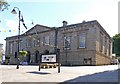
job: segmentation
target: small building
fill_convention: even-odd
[[[109,35],[99,23],[97,20],[92,20],[94,21],[83,21],[82,23],[72,24],[68,25],[66,21],[63,21],[63,26],[59,27],[49,27],[37,24],[32,28],[20,36],[20,43],[19,50],[26,50],[28,53],[25,59],[26,62],[28,62],[28,64],[38,64],[40,60],[40,54],[47,50],[52,53],[53,52],[55,52],[56,45],[60,50],[60,63],[63,65],[101,65],[110,64],[111,60],[112,52],[112,40],[110,36]],[[13,37],[8,37],[4,40],[6,40],[6,50],[5,55],[6,57],[10,57],[10,63],[12,64],[16,63],[14,56],[15,52],[17,52],[18,48],[18,36],[11,36]]]
[[[0,64],[2,62],[2,58],[3,50],[3,44],[0,43]]]

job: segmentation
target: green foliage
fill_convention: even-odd
[[[45,50],[44,52],[45,54],[49,54],[49,50]]]
[[[120,34],[115,34],[117,35],[113,36],[112,40],[113,38],[113,50],[112,48],[113,51],[112,52],[116,54],[118,56],[120,56]]]
[[[8,6],[10,6],[7,1],[3,0],[0,0],[0,11],[5,11],[3,10],[8,9]]]
[[[27,54],[27,51],[19,51],[19,56],[24,56],[24,58]]]

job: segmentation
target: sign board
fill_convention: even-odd
[[[56,62],[56,54],[50,54],[48,55],[42,55],[41,62],[49,63],[52,62]]]
[[[46,63],[51,64],[49,63],[55,64],[53,63],[58,63],[58,73],[60,73],[60,66],[59,59],[60,53],[60,49],[58,49],[57,48],[56,53],[42,54],[40,55],[40,59],[39,70],[40,72],[41,66],[42,63]]]

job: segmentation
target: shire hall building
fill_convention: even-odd
[[[26,57],[24,57],[24,61],[28,63],[29,64],[38,64],[40,60],[39,58],[41,53],[45,53],[43,52],[47,50],[51,53],[52,53],[55,51],[55,47],[56,47],[60,49],[60,61],[61,65],[101,65],[110,64],[112,53],[112,40],[108,33],[107,33],[97,20],[92,20],[94,21],[84,21],[81,23],[73,24],[69,25],[68,26],[66,21],[63,21],[63,26],[59,27],[49,27],[37,24],[29,30],[23,34],[20,35],[19,50],[24,50],[28,52]],[[18,36],[11,36],[13,37],[8,37],[4,40],[6,40],[6,50],[5,55],[7,59],[6,58],[6,62],[7,64],[8,59],[10,64],[16,64],[15,56],[15,52],[19,51],[18,50]],[[57,31],[57,36],[56,33],[56,29]]]

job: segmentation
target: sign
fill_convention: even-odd
[[[51,54],[47,55],[42,55],[42,59],[41,62],[56,62],[56,54]]]
[[[60,53],[60,49],[58,49],[57,48],[56,53],[45,54],[41,54],[40,56],[40,60],[39,69],[38,69],[40,72],[41,66],[42,63],[46,63],[50,64],[51,62],[51,64],[58,63],[58,73],[60,73],[60,66],[59,59]]]

